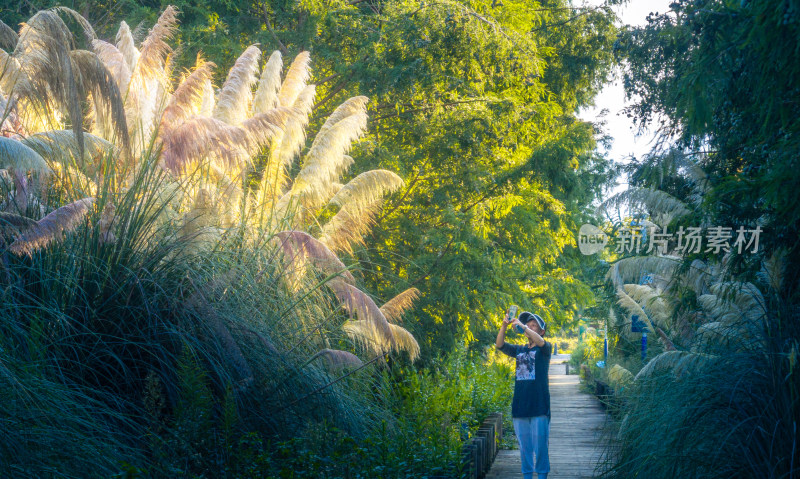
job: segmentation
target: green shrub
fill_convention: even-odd
[[[573,352],[579,343],[579,338],[575,336],[568,337],[556,336],[546,338],[552,343],[558,346],[558,352],[561,354],[569,354]]]
[[[293,438],[266,443],[251,435],[241,435],[239,445],[228,460],[227,468],[238,477],[351,478],[421,478],[440,475],[452,475],[460,457],[460,446],[490,412],[503,411],[510,428],[510,403],[513,390],[513,370],[510,363],[490,350],[486,358],[476,354],[470,357],[463,349],[438,360],[429,368],[418,372],[397,364],[381,375],[381,387],[387,390],[386,398],[392,413],[391,418],[377,423],[360,438],[328,421],[309,423],[303,433]]]
[[[570,357],[570,366],[577,369],[583,364],[594,366],[597,361],[603,360],[604,354],[604,338],[597,335],[586,333],[582,341],[578,342]]]

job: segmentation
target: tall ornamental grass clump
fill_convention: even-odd
[[[260,69],[261,50],[252,45],[240,56],[217,92],[212,83],[213,65],[199,57],[192,71],[172,72],[170,40],[177,28],[177,11],[169,6],[138,47],[124,21],[114,42],[100,40],[83,18],[66,8],[40,11],[16,32],[0,22],[0,198],[0,421],[10,433],[0,436],[0,463],[12,476],[107,477],[120,471],[155,476],[244,474],[250,461],[262,455],[250,445],[301,435],[323,419],[358,438],[392,417],[376,399],[374,366],[384,364],[388,353],[419,354],[414,336],[397,323],[419,294],[414,288],[380,305],[356,285],[356,278],[337,255],[352,253],[378,212],[384,195],[403,184],[396,173],[372,170],[339,184],[354,161],[347,153],[366,127],[366,98],[354,97],[335,109],[306,149],[306,129],[314,98],[308,52],[300,53],[285,72],[280,53],[274,52]]]
[[[775,383],[776,374],[789,372],[772,370],[776,365],[774,359],[764,355],[719,350],[717,354],[699,358],[676,352],[659,360],[657,371],[639,375],[621,394],[624,415],[614,436],[608,439],[615,445],[610,469],[602,477],[630,477],[643,476],[661,478],[684,476],[710,478],[737,477],[747,478],[758,477],[787,478],[796,476],[796,466],[793,462],[795,438],[791,415],[793,385]]]
[[[752,252],[747,256],[738,254],[734,248],[700,259],[697,254],[686,257],[669,250],[665,244],[665,250],[648,256],[625,257],[614,263],[606,277],[616,293],[618,315],[611,314],[610,327],[619,337],[619,346],[610,354],[608,375],[618,393],[619,421],[608,438],[608,459],[602,478],[744,477],[791,478],[800,474],[800,455],[798,427],[800,420],[800,379],[796,362],[800,348],[800,319],[797,308],[796,276],[787,266],[786,250]],[[709,183],[700,163],[676,151],[650,164],[639,165],[635,173],[640,179],[652,174],[654,187],[633,187],[612,200],[648,212],[650,235],[701,219],[706,226],[714,222],[702,205]],[[635,348],[629,346],[640,342],[642,334],[630,332],[633,315],[645,324],[654,343],[643,365]],[[685,201],[677,198],[661,187],[675,183],[684,185]]]
[[[790,309],[782,294],[782,258],[778,253],[764,263],[754,282],[731,281],[723,266],[695,260],[691,265],[684,265],[676,258],[632,258],[619,261],[610,276],[623,279],[640,276],[644,264],[649,272],[656,270],[654,283],[648,285],[626,284],[617,291],[625,314],[618,317],[614,328],[620,336],[636,336],[630,330],[630,315],[636,314],[647,322],[660,342],[643,365],[637,357],[627,356],[618,348],[610,354],[608,376],[617,393],[615,413],[619,420],[608,438],[607,462],[602,477],[635,477],[640,474],[656,478],[679,477],[755,477],[788,478],[797,475],[797,434],[799,381],[797,367],[797,312]]]

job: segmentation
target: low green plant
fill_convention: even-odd
[[[510,408],[513,391],[513,365],[491,347],[486,353],[477,352],[469,353],[463,347],[450,355],[435,362],[433,366],[418,372],[404,371],[395,376],[399,401],[395,403],[394,410],[405,418],[413,429],[413,434],[422,440],[424,449],[444,452],[441,447],[447,444],[446,456],[449,462],[456,460],[462,443],[473,434],[484,419],[493,412],[503,412],[505,420],[510,420]],[[436,467],[443,471],[447,464],[444,460],[439,460]]]
[[[559,354],[569,354],[573,352],[579,343],[579,338],[576,336],[552,336],[547,338],[552,344],[557,345]]]
[[[582,365],[592,366],[596,367],[595,363],[604,359],[604,338],[595,334],[586,333],[583,337],[582,341],[578,342],[572,352],[569,363],[571,367],[578,369]]]
[[[224,466],[230,477],[346,478],[420,478],[442,476],[454,476],[463,443],[490,412],[499,411],[505,413],[506,429],[511,427],[509,412],[513,387],[512,368],[508,361],[491,351],[484,357],[476,353],[469,357],[464,349],[438,360],[429,368],[417,372],[398,363],[375,378],[392,414],[387,419],[377,422],[360,436],[338,426],[332,420],[311,421],[301,434],[287,439],[265,441],[257,435],[243,434],[238,436]],[[194,379],[192,389],[201,384]]]

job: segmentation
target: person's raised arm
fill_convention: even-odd
[[[501,349],[504,344],[505,333],[508,326],[514,318],[509,318],[507,312],[505,317],[502,321],[496,340],[495,344],[497,349]]]
[[[542,347],[545,343],[544,338],[534,331],[525,324],[521,323],[516,317],[511,324],[518,325],[524,329],[524,334],[533,342],[535,346]]]

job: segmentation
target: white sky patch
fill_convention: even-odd
[[[595,98],[595,106],[580,110],[578,115],[580,119],[597,123],[605,122],[603,130],[613,139],[611,147],[608,151],[599,145],[599,150],[615,162],[626,163],[631,155],[638,158],[650,151],[654,144],[655,134],[651,131],[645,131],[638,135],[638,129],[633,123],[623,112],[624,107],[630,106],[633,102],[625,99],[625,93],[620,79],[621,73],[617,71],[614,80],[606,85]],[[639,26],[646,24],[646,18],[650,12],[662,13],[669,10],[669,5],[674,0],[631,0],[624,5],[615,8],[623,24]],[[618,178],[618,184],[607,194],[610,196],[624,190],[627,186],[623,178]],[[603,4],[603,0],[585,0],[583,5],[594,6]]]

